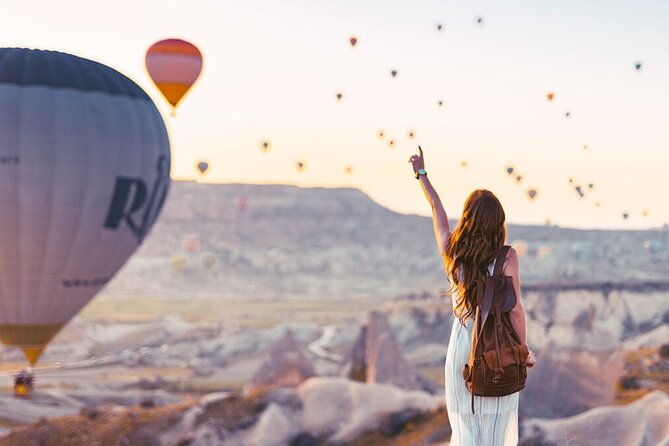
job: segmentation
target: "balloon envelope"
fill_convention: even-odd
[[[207,162],[202,161],[197,164],[197,168],[201,174],[205,174],[208,169],[209,166]]]
[[[0,52],[0,222],[0,309],[0,342],[21,347],[33,365],[50,340],[115,274],[145,238],[158,216],[168,192],[170,180],[170,146],[165,126],[160,114],[147,94],[131,80],[111,68],[96,62],[60,52],[2,48]]]
[[[202,55],[198,48],[189,42],[179,39],[166,39],[155,43],[147,50],[145,62],[148,73],[158,88],[170,104],[175,107],[199,77],[203,62]]]
[[[272,146],[271,141],[267,140],[264,140],[259,143],[260,148],[264,153],[268,153]]]
[[[208,270],[212,268],[216,265],[217,261],[217,257],[214,253],[210,252],[204,252],[200,257],[201,264],[202,264],[204,268]]]

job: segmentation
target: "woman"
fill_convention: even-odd
[[[468,359],[475,309],[475,297],[469,291],[475,280],[485,274],[485,267],[492,274],[497,253],[504,244],[506,236],[504,211],[498,199],[489,191],[482,189],[476,190],[470,194],[465,203],[462,216],[456,228],[452,233],[444,208],[438,195],[430,183],[425,170],[423,151],[419,145],[419,154],[412,156],[409,160],[432,208],[434,234],[444,261],[447,273],[452,285],[450,289],[454,315],[458,320],[453,322],[445,365],[445,385],[447,410],[452,432],[450,446],[499,446],[516,445],[518,441],[518,404],[519,392],[499,397],[475,396],[475,415],[471,411],[471,395],[465,384],[461,369]],[[525,316],[521,298],[517,251],[510,247],[503,265],[503,275],[511,276],[517,297],[517,303],[509,315],[522,344],[526,344]],[[531,350],[526,362],[529,368],[537,362]]]

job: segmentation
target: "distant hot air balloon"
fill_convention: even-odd
[[[246,210],[248,206],[248,199],[247,197],[242,195],[235,198],[235,205],[237,209],[241,212],[247,211]]]
[[[341,101],[343,97],[343,93],[339,92],[336,93],[336,98],[338,102],[342,102]]]
[[[553,100],[554,98],[554,93],[550,92],[546,94],[547,99],[549,102]]]
[[[218,260],[216,254],[215,254],[211,252],[203,252],[200,257],[200,261],[203,267],[208,270],[212,269],[217,263]]]
[[[573,177],[569,177],[568,179],[568,183],[571,184],[572,184],[574,180]]]
[[[438,31],[441,31],[442,29],[442,24],[440,23],[436,25]]]
[[[353,171],[353,166],[349,165],[348,164],[345,168],[345,173],[347,174],[351,174]]]
[[[629,216],[629,213],[628,212],[624,212],[622,215],[625,220],[627,220]]]
[[[595,207],[600,207],[600,202],[598,201],[596,202],[595,203]]]
[[[154,43],[147,51],[145,61],[148,73],[158,88],[174,109],[195,82],[201,73],[203,61],[201,53],[197,47],[190,43],[179,39],[167,39]]]
[[[588,146],[587,144],[584,144],[582,148],[584,149],[582,150],[587,150]]]
[[[413,130],[409,130],[407,133],[407,138],[411,140],[415,138],[416,135],[414,131]]]
[[[306,165],[307,164],[303,161],[298,161],[296,164],[296,169],[300,172],[301,172],[305,169]]]
[[[179,272],[181,272],[185,270],[187,266],[187,259],[184,255],[180,254],[175,254],[175,255],[170,256],[169,261],[174,271]]]
[[[478,16],[476,20],[479,25],[482,25],[484,20],[482,16]]]
[[[31,364],[35,364],[43,350],[60,329],[109,282],[146,237],[161,211],[170,183],[170,145],[163,119],[149,96],[133,81],[108,66],[61,52],[7,48],[0,50],[0,116],[1,153],[0,162],[0,284],[0,342],[20,347]]]
[[[588,187],[591,191],[594,187],[594,183],[589,183],[588,186]]]
[[[187,253],[192,253],[198,250],[200,244],[197,235],[192,234],[185,236],[182,240],[182,247]]]
[[[528,197],[529,195],[530,200],[534,200],[537,194],[537,193],[536,189],[530,189],[527,191]]]
[[[513,173],[514,169],[512,166],[508,166],[506,169],[507,174],[510,175]]]
[[[460,165],[463,169],[468,167],[468,162],[466,160],[462,160],[464,161],[461,161]]]
[[[388,145],[390,148],[394,148],[395,142],[395,140],[394,139],[390,139],[389,141],[388,139]]]
[[[570,111],[566,111],[565,113],[565,117],[568,118],[570,118],[571,114],[571,112]]]
[[[270,150],[272,145],[270,140],[262,140],[259,144],[260,148],[264,153],[268,153]]]
[[[522,175],[517,175],[515,178],[516,182],[519,183],[522,181]]]
[[[204,175],[208,169],[209,166],[207,162],[203,161],[199,161],[197,165],[197,169],[199,170],[200,174]]]
[[[642,216],[645,217],[647,217],[649,213],[648,210],[643,210],[642,212]]]
[[[443,105],[443,99],[442,101],[441,99],[437,101],[437,103],[438,107],[442,107]]]
[[[642,66],[641,62],[637,62],[636,61],[635,66],[636,71],[641,71],[642,67]]]
[[[390,70],[392,71],[390,72],[392,77],[395,78],[397,76],[398,72],[396,69],[392,69],[394,70]]]
[[[351,46],[351,47],[355,47],[358,41],[359,40],[355,37],[350,37],[349,41]]]
[[[383,139],[385,136],[385,132],[383,130],[379,130],[377,133],[377,138],[379,139]]]

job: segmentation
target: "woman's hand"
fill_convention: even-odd
[[[536,361],[536,359],[533,351],[529,350],[529,352],[528,356],[526,360],[526,366],[529,368],[533,367],[535,365]]]
[[[409,159],[409,163],[411,163],[413,168],[415,174],[419,169],[424,169],[425,165],[424,164],[424,157],[421,146],[418,146],[419,150],[419,155],[415,154],[410,157]]]

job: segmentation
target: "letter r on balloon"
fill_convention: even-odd
[[[139,244],[141,243],[156,219],[165,201],[169,185],[169,162],[166,155],[161,155],[158,160],[157,167],[157,175],[150,193],[143,179],[121,176],[117,177],[114,188],[109,209],[105,221],[104,228],[116,231],[124,222],[136,238]]]

